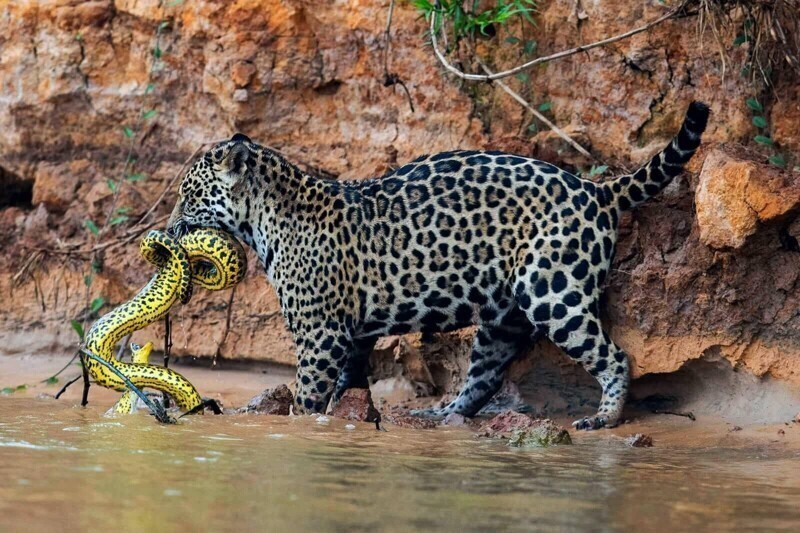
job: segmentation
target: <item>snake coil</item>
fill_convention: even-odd
[[[148,358],[152,345],[148,343],[134,351],[132,364],[116,360],[113,349],[122,338],[162,318],[176,302],[186,303],[190,300],[194,284],[212,290],[229,289],[243,279],[247,269],[244,249],[235,239],[226,233],[215,229],[196,229],[178,240],[159,230],[152,230],[140,242],[140,252],[147,261],[159,268],[148,283],[131,299],[104,315],[94,323],[85,338],[85,349],[102,359],[139,388],[149,387],[169,394],[180,408],[189,411],[197,409],[204,402],[197,390],[185,377],[171,369],[149,364]],[[121,391],[127,390],[125,383],[119,376],[104,365],[88,357],[84,357],[84,363],[89,373],[99,385]],[[126,393],[113,409],[118,412],[131,412],[136,401],[132,393]]]

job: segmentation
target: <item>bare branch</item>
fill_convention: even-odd
[[[515,100],[558,135],[584,156],[594,161],[602,162],[595,157],[567,134],[548,119],[528,102],[506,84],[498,78],[493,81]],[[487,75],[493,75],[492,71],[479,59],[477,61]]]
[[[600,41],[566,50],[547,56],[540,57],[508,70],[489,74],[472,74],[463,72],[449,62],[440,49],[436,30],[438,10],[434,10],[431,14],[430,28],[431,40],[436,57],[449,72],[463,79],[475,81],[492,81],[511,76],[539,64],[559,59],[625,39],[646,31],[672,18],[682,11],[690,0],[686,0],[664,15],[644,25],[629,31]]]

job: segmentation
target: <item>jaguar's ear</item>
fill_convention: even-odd
[[[248,162],[251,158],[251,154],[250,149],[246,143],[251,143],[250,139],[243,134],[237,133],[230,139],[232,143],[228,148],[221,163],[222,168],[231,188],[236,188],[245,182],[251,174],[252,170],[248,167]]]

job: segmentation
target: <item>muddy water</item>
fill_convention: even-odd
[[[91,528],[123,531],[262,530],[444,530],[622,530],[654,531],[669,529],[796,529],[800,523],[800,456],[796,449],[765,446],[726,448],[664,444],[648,449],[627,449],[621,438],[608,432],[577,436],[575,446],[533,450],[513,450],[496,441],[479,440],[462,428],[415,431],[391,427],[382,433],[365,424],[346,430],[344,421],[332,419],[326,426],[309,417],[292,418],[239,415],[191,417],[174,426],[159,425],[146,415],[106,418],[99,407],[82,409],[69,402],[7,397],[0,399],[0,531],[73,531]]]

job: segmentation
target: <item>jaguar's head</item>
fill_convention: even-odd
[[[179,197],[167,224],[167,232],[177,237],[182,237],[194,228],[217,228],[235,234],[245,215],[248,189],[248,182],[252,182],[252,171],[255,167],[257,146],[249,138],[242,134],[236,134],[230,140],[219,144],[205,153],[202,157],[195,162],[183,178],[179,190]]]

